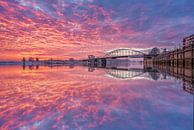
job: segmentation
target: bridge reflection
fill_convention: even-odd
[[[140,51],[127,48],[122,48],[118,49],[112,50],[108,52],[107,52],[105,56],[104,57],[104,58],[109,59],[109,58],[113,59],[120,58],[143,58],[143,57],[145,53]]]
[[[141,76],[143,73],[144,75],[144,70],[142,69],[131,68],[129,69],[121,68],[123,69],[119,68],[110,68],[112,69],[107,69],[106,72],[109,76],[120,79],[130,79]]]
[[[69,66],[69,68],[73,68],[76,66],[81,66],[88,67],[88,71],[90,72],[94,72],[97,69],[105,70],[104,71],[108,76],[109,77],[114,78],[120,80],[128,80],[142,78],[146,78],[154,80],[181,80],[182,82],[183,87],[184,91],[185,91],[191,94],[194,94],[194,71],[186,68],[185,69],[181,68],[163,67],[158,66],[154,66],[150,67],[151,66],[133,67],[132,69],[132,65],[124,63],[125,64],[112,64],[112,67],[110,63],[108,66],[89,66],[84,64],[80,64],[62,65],[46,65],[51,68],[54,67],[65,66]],[[39,68],[39,66],[23,66],[23,69],[38,70]]]
[[[96,70],[97,68],[104,69],[106,73],[109,77],[115,78],[121,80],[128,80],[148,77],[149,79],[156,80],[181,80],[182,82],[183,87],[184,91],[185,91],[191,94],[194,94],[194,71],[190,70],[189,71],[192,72],[191,75],[180,74],[176,73],[178,71],[171,71],[175,69],[176,68],[163,68],[163,69],[159,67],[149,67],[143,66],[143,68],[136,68],[114,67],[104,67],[92,66],[88,66],[88,71],[92,72]],[[187,71],[189,70],[181,70],[183,71]],[[178,67],[177,69],[179,69]]]

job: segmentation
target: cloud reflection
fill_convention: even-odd
[[[1,80],[0,91],[0,128],[3,129],[79,129],[90,129],[94,130],[105,129],[117,129],[121,130],[130,129],[135,129],[139,130],[143,129],[147,130],[160,128],[163,129],[192,129],[192,116],[193,111],[192,106],[193,99],[191,95],[183,92],[182,87],[179,83],[171,80],[161,81],[157,81],[145,79],[127,80],[122,81],[103,76],[105,72],[101,70],[95,72],[95,74],[88,72],[87,68],[79,67],[75,67],[73,70],[67,67],[60,67],[52,68],[41,67],[37,70],[22,70],[22,68],[14,67],[0,68],[1,73],[0,82]]]

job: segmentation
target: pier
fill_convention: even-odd
[[[179,68],[185,68],[194,69],[194,34],[183,39],[183,46],[180,48],[169,51],[164,50],[164,51],[158,54],[152,54],[144,55],[144,65],[148,66],[149,65],[171,66]]]

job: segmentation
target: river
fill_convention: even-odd
[[[23,68],[20,66],[0,66],[0,129],[5,130],[30,130],[34,129],[41,130],[48,130],[52,129],[57,130],[136,130],[193,130],[193,95],[190,93],[184,90],[183,81],[172,76],[162,73],[154,71],[147,70],[146,72],[144,68],[132,68],[127,70],[120,68],[122,69],[91,68],[79,66],[71,67],[66,66],[56,67],[50,67],[42,66],[31,68]]]

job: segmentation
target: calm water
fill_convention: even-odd
[[[72,68],[68,67],[55,67],[51,68],[47,67],[42,67],[31,69],[26,68],[24,71],[20,66],[5,67],[0,67],[0,130],[10,130],[14,129],[23,130],[47,130],[51,129],[62,130],[193,130],[193,95],[183,90],[183,85],[182,81],[169,76],[165,76],[161,74],[152,72],[148,73],[143,73],[138,69],[134,73],[132,69],[130,73],[127,73],[123,70],[116,70],[96,69],[84,67],[76,67]]]

